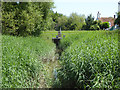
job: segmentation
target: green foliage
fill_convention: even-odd
[[[90,30],[91,25],[95,24],[94,23],[94,18],[91,13],[85,20],[85,24],[86,23],[83,27],[84,30]]]
[[[77,15],[77,13],[72,13],[69,18],[68,20],[69,24],[71,21],[71,25],[70,23],[71,26],[67,25],[70,27],[69,30],[80,30],[84,24],[84,17],[86,16],[82,15]]]
[[[82,30],[98,30],[103,29],[102,24],[103,23],[99,20],[94,20],[94,18],[91,13],[85,20],[85,25],[83,25]]]
[[[52,18],[55,23],[58,23],[58,18],[62,16],[64,15],[62,14],[60,14],[56,12],[54,12],[56,13],[52,12]]]
[[[117,18],[114,23],[114,24],[118,24],[120,27],[120,12],[118,13],[117,14]]]
[[[0,87],[2,87],[2,36],[0,32],[0,44],[1,42],[0,49]]]
[[[24,36],[31,35],[37,35],[37,36],[39,35],[41,31],[49,29],[51,29],[51,27],[53,23],[51,17],[50,19],[51,13],[51,8],[53,8],[53,3],[51,2],[21,2],[18,4],[15,2],[2,2],[2,33],[4,34],[8,34]]]
[[[65,37],[64,40],[61,40],[59,46],[59,48],[63,51],[68,47],[76,40],[77,40],[82,37],[83,35],[81,33],[81,37],[79,37],[77,34],[79,32],[76,32],[76,34],[76,35],[73,36],[73,34],[70,34]],[[72,32],[74,33],[75,33],[75,32]],[[69,31],[69,33],[70,33],[70,32]],[[71,40],[71,38],[72,38],[72,39]]]
[[[55,51],[55,46],[52,42],[52,41],[47,40],[42,37],[18,37],[3,35],[2,38],[2,88],[37,88],[42,87],[43,83],[43,79],[45,80],[47,75],[46,76],[47,72],[44,69],[44,63],[43,65],[42,60],[47,59],[47,58],[51,60],[54,55]]]
[[[57,26],[56,29],[59,30],[61,26],[62,31],[63,30],[78,30],[82,29],[82,27],[84,24],[84,15],[77,15],[77,13],[73,13],[68,17],[63,15],[59,17],[58,17],[56,25]]]
[[[102,21],[98,20],[97,23],[100,28],[101,30],[102,28]]]
[[[109,22],[103,22],[102,25],[102,29],[110,28],[109,27]]]
[[[54,30],[59,30],[61,25],[63,24],[60,23],[61,22],[60,18],[60,17],[65,18],[67,17],[62,15],[64,14],[62,14],[55,12],[55,14],[52,10],[51,14],[52,22],[53,22],[52,26],[51,26],[53,30],[56,29]],[[60,21],[59,23],[58,23],[59,19]]]
[[[92,32],[81,32],[78,34],[73,34],[73,35],[62,40],[61,42],[64,42],[64,44],[62,43],[63,46],[68,42],[67,46],[64,51],[62,55],[60,60],[61,62],[62,68],[58,70],[58,79],[59,87],[64,87],[85,88],[87,87],[92,88],[120,88],[120,79],[119,70],[120,70],[119,66],[119,62],[118,43],[118,31],[114,32],[94,31],[96,32],[90,31]],[[77,39],[73,37],[75,37],[80,37]]]
[[[95,24],[90,26],[90,30],[100,30],[100,28],[98,24]]]
[[[66,30],[67,28],[65,26],[68,21],[68,18],[65,16],[60,16],[62,17],[58,17],[58,19],[57,28],[55,29],[59,30],[61,26],[62,31],[63,30]]]

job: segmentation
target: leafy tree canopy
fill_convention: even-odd
[[[52,2],[21,2],[18,4],[15,2],[2,2],[2,33],[5,34],[9,34],[22,36],[33,35],[39,35],[41,31],[49,29],[51,29],[51,27],[53,23],[51,17],[51,13],[53,6],[54,8],[54,3]]]
[[[120,27],[120,12],[118,13],[117,14],[117,18],[114,23],[114,24],[118,24]]]

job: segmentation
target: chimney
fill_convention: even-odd
[[[98,10],[97,16],[97,20],[101,19],[100,18],[101,12],[100,14]]]
[[[115,14],[114,16],[114,20],[116,18]]]

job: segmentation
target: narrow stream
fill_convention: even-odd
[[[48,60],[50,59],[46,60],[43,60],[43,65],[44,63],[45,67],[44,69],[47,71],[48,79],[50,79],[50,81],[54,81],[52,83],[57,79],[57,68],[60,68],[61,67],[59,61],[59,56],[61,52],[59,51],[62,51],[56,48],[55,55],[55,56],[54,60]],[[45,84],[43,88],[47,87],[46,86]],[[51,88],[52,88],[52,86],[48,87]],[[44,83],[46,82],[45,80]]]
[[[56,44],[56,48],[54,58],[55,59],[51,59],[47,58],[42,60],[44,65],[44,69],[47,73],[47,77],[43,78],[42,79],[42,85],[43,83],[42,88],[52,88],[53,85],[53,82],[54,84],[57,79],[57,69],[60,68],[61,68],[59,61],[62,51],[63,50],[60,50],[58,46],[60,42],[60,39],[58,38],[54,38],[54,41],[52,37],[53,44],[54,42]],[[52,84],[52,85],[48,85],[48,84]]]

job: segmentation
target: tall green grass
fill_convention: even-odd
[[[113,32],[106,31],[75,31],[69,32],[71,31],[62,31],[62,35],[66,35],[64,38],[63,36],[59,46],[59,47],[63,52],[61,58],[60,56],[61,69],[58,70],[57,79],[55,80],[48,77],[52,77],[52,75],[47,75],[53,70],[48,67],[50,66],[46,66],[43,63],[44,60],[50,60],[54,59],[55,55],[55,44],[52,43],[52,37],[55,37],[57,34],[57,32],[43,32],[41,36],[39,37],[18,37],[3,35],[2,38],[2,87],[5,88],[23,88],[44,87],[46,86],[48,82],[51,86],[51,81],[53,81],[56,86],[54,87],[75,87],[80,88],[80,87],[101,88],[120,88],[120,75],[118,45],[118,31],[111,31]],[[54,64],[50,64],[53,67]],[[45,70],[48,69],[50,70]],[[50,71],[49,73],[47,72]]]
[[[120,88],[120,71],[119,60],[118,41],[118,31],[108,32],[110,31],[95,31],[91,32],[81,32],[78,34],[71,35],[62,40],[61,43],[60,47],[65,50],[63,52],[60,60],[62,68],[58,70],[58,80],[56,84],[58,84],[57,88],[58,87],[73,87],[80,88],[84,87],[95,88]]]
[[[0,32],[0,87],[2,87],[2,36]]]
[[[18,37],[3,35],[2,38],[2,73],[2,87],[5,88],[29,88],[38,87],[42,87],[41,85],[45,83],[43,80],[46,77],[44,76],[48,73],[44,70],[44,64],[43,66],[42,60],[47,59],[52,59],[54,55],[55,51],[55,45],[50,40],[44,39],[41,37]]]

